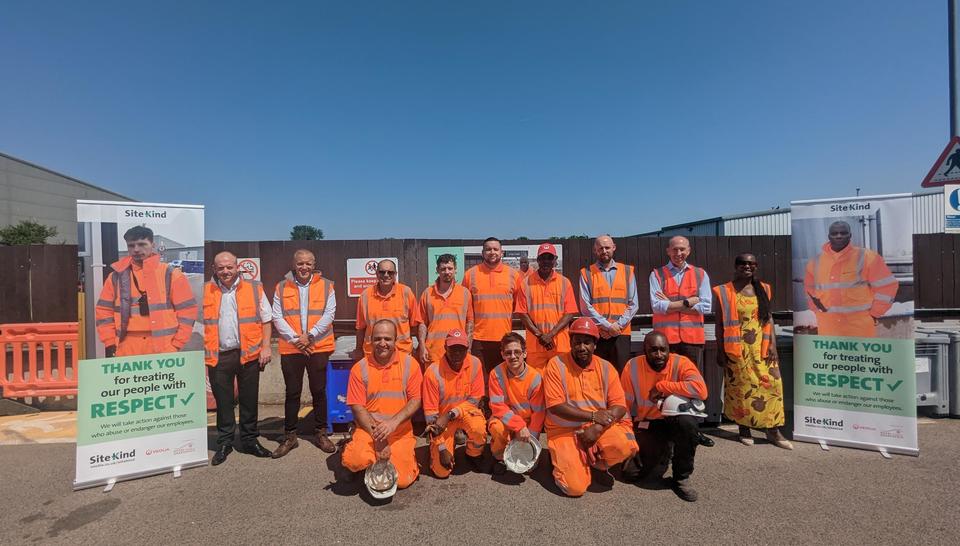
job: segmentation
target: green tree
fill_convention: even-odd
[[[58,232],[56,227],[48,226],[29,220],[23,220],[16,224],[0,229],[0,243],[8,245],[16,245],[45,244],[48,238],[56,236]]]
[[[306,225],[295,225],[290,232],[290,240],[296,241],[299,240],[322,240],[324,237],[323,231],[317,227]]]

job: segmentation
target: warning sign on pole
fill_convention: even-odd
[[[348,293],[349,297],[359,297],[362,293],[364,289],[375,284],[377,280],[377,266],[379,261],[386,259],[392,260],[395,264],[400,264],[396,257],[372,257],[370,258],[351,258],[347,260],[347,273]],[[398,276],[397,280],[399,280],[399,265],[398,266]]]
[[[260,258],[240,258],[238,261],[238,267],[240,274],[243,279],[248,281],[255,280],[261,280],[260,275]]]
[[[952,184],[960,183],[960,137],[953,137],[949,142],[921,184],[922,187],[937,187]]]

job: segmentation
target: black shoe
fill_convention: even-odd
[[[701,433],[698,433],[698,438],[697,438],[699,445],[706,447],[711,447],[715,446],[715,441]]]
[[[226,460],[228,455],[233,451],[233,447],[228,445],[226,446],[222,446],[218,448],[211,460],[211,465],[216,466],[222,464]]]
[[[493,465],[491,472],[493,476],[500,476],[506,474],[507,469],[503,461],[496,461]]]
[[[467,455],[466,458],[473,471],[478,472],[483,472],[483,455],[475,456],[471,456]]]
[[[698,499],[698,495],[695,489],[692,488],[689,483],[689,479],[678,480],[676,479],[672,479],[672,489],[679,498],[687,502],[694,502]]]
[[[248,454],[261,458],[266,458],[271,457],[272,453],[261,445],[258,441],[254,443],[243,447],[242,452]]]

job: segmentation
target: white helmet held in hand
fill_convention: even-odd
[[[535,435],[531,435],[529,442],[517,439],[510,440],[505,449],[503,461],[508,470],[514,473],[521,474],[528,472],[535,467],[540,455],[542,449]]]
[[[388,459],[384,461],[378,461],[366,469],[364,476],[364,482],[372,497],[376,499],[384,499],[392,497],[397,491],[398,474],[396,468]]]
[[[658,401],[658,406],[662,415],[666,417],[682,415],[689,415],[702,418],[708,417],[705,411],[705,405],[703,400],[688,398],[672,394]]]

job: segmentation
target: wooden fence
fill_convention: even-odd
[[[481,240],[423,239],[384,239],[378,240],[208,242],[205,250],[208,263],[220,250],[228,250],[242,257],[261,258],[261,278],[271,293],[275,284],[289,269],[293,252],[300,247],[314,251],[323,274],[337,285],[338,320],[355,318],[355,299],[346,295],[346,259],[385,256],[398,256],[401,279],[418,293],[424,289],[436,265],[427,261],[427,248],[445,246],[480,246]],[[0,246],[0,323],[76,321],[78,272],[75,245],[34,245],[30,246]],[[734,255],[746,251],[754,253],[760,263],[760,275],[775,288],[773,308],[781,312],[790,310],[791,248],[789,236],[754,236],[750,237],[690,237],[693,251],[689,261],[705,268],[714,284],[728,281],[732,275]],[[914,235],[915,291],[918,309],[960,310],[960,280],[954,275],[960,272],[960,235]],[[616,260],[637,266],[640,314],[650,314],[647,279],[650,270],[666,262],[666,238],[646,237],[617,238]],[[555,242],[563,246],[563,274],[575,282],[579,269],[592,261],[592,241],[587,239],[565,239]],[[535,244],[540,241],[505,240],[503,244]]]

